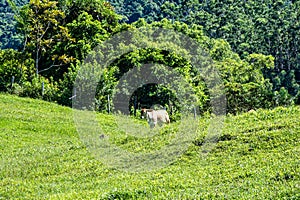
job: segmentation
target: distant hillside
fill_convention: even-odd
[[[1,157],[0,172],[0,199],[201,199],[300,199],[300,120],[300,107],[278,108],[271,110],[260,110],[233,117],[227,116],[224,130],[215,147],[204,160],[202,156],[201,145],[207,126],[205,118],[199,125],[202,131],[191,145],[188,150],[180,159],[168,166],[159,170],[139,173],[131,173],[123,172],[113,168],[109,168],[92,157],[79,138],[73,123],[73,114],[71,109],[47,102],[0,94],[0,153]],[[148,150],[144,143],[149,143],[154,149],[158,147],[156,143],[162,137],[171,133],[167,131],[156,137],[157,141],[150,138],[135,138],[118,131],[112,115],[98,114],[99,121],[105,128],[107,135],[119,139],[110,141],[129,151],[135,151]]]
[[[275,86],[273,90],[278,90],[284,86],[292,96],[296,96],[299,89],[300,77],[300,58],[299,54],[300,50],[300,22],[299,18],[300,14],[300,1],[279,1],[269,0],[263,1],[217,0],[213,1],[207,0],[141,0],[132,1],[126,0],[108,0],[114,6],[117,13],[125,16],[124,21],[128,23],[132,23],[140,18],[145,18],[147,22],[159,21],[165,18],[174,21],[180,21],[188,24],[192,26],[193,24],[202,25],[206,34],[212,38],[222,38],[229,42],[234,52],[238,53],[241,57],[253,53],[260,53],[266,55],[271,55],[275,57],[275,70],[265,70],[265,76],[271,79]]]
[[[5,49],[10,48],[17,49],[22,43],[22,37],[16,33],[16,31],[15,26],[16,22],[14,18],[14,13],[10,6],[9,5],[7,0],[1,0],[0,3],[0,49]],[[17,7],[20,7],[24,5],[29,1],[27,0],[13,0],[13,1]]]

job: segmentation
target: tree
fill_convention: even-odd
[[[233,52],[230,45],[224,40],[218,39],[212,39],[205,36],[200,26],[194,25],[192,28],[183,23],[164,20],[147,24],[144,19],[130,25],[130,30],[135,30],[135,27],[147,27],[149,31],[154,27],[161,27],[175,30],[193,38],[197,41],[201,49],[206,49],[213,60],[216,67],[219,71],[223,82],[228,102],[227,108],[229,112],[234,114],[262,107],[269,108],[274,105],[274,96],[272,92],[272,85],[269,80],[264,78],[262,71],[274,68],[274,58],[271,56],[265,56],[261,54],[250,54],[245,59],[241,59],[239,55]],[[124,84],[124,97],[132,92],[129,102],[129,107],[135,108],[137,104],[148,108],[154,104],[159,104],[167,107],[172,104],[175,111],[179,112],[185,105],[177,100],[176,93],[164,85],[154,84],[147,84],[133,90],[128,83],[140,80],[140,77],[151,77],[140,71],[137,72],[121,83],[119,81],[127,72],[133,68],[139,68],[148,63],[155,63],[170,67],[179,73],[186,81],[189,85],[185,88],[177,88],[183,92],[187,88],[191,88],[197,99],[197,106],[203,112],[210,111],[209,103],[211,98],[208,86],[208,79],[204,80],[204,75],[195,70],[188,59],[176,54],[175,52],[164,51],[160,43],[153,47],[149,44],[152,48],[138,49],[123,55],[112,63],[108,70],[104,74],[98,87],[98,92],[96,96],[99,101],[97,109],[102,110],[106,110],[107,95],[113,96],[114,87],[118,84]],[[161,75],[158,65],[150,70],[158,77]],[[141,41],[146,42],[147,40],[140,36]],[[168,43],[170,48],[174,47]],[[179,42],[185,43],[181,39]],[[178,41],[174,38],[172,39]]]
[[[61,49],[58,49],[62,43],[66,42],[72,42],[72,38],[71,38],[67,28],[61,25],[61,23],[65,17],[64,13],[58,9],[56,1],[44,0],[30,0],[29,4],[23,7],[20,12],[20,16],[17,18],[19,30],[20,30],[25,34],[24,50],[31,53],[33,58],[35,59],[35,67],[37,75],[42,72],[46,71],[52,68],[64,65],[68,63],[73,60],[73,58],[64,53]]]
[[[83,60],[89,51],[90,51],[114,33],[119,24],[118,23],[119,17],[113,10],[109,3],[105,2],[102,0],[77,0],[70,2],[67,1],[65,11],[66,15],[65,19],[66,25],[72,38],[74,38],[76,42],[67,44],[69,54],[81,61]]]

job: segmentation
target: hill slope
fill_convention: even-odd
[[[143,198],[160,199],[210,198],[247,199],[276,199],[283,198],[300,199],[300,107],[280,108],[271,111],[263,110],[234,117],[227,117],[224,131],[216,146],[204,160],[201,156],[201,148],[196,144],[201,143],[201,135],[181,158],[169,166],[152,172],[130,173],[120,171],[106,167],[91,156],[80,140],[73,123],[73,114],[71,109],[42,101],[16,97],[7,95],[0,95],[0,153],[1,157],[0,172],[0,199],[24,198],[29,199],[89,199],[93,198],[102,199],[139,199]],[[111,116],[99,114],[99,118],[104,123],[111,123]]]
[[[16,25],[16,21],[14,17],[14,13],[9,4],[7,0],[4,0],[0,1],[0,49],[5,49],[9,48],[18,49],[22,44],[24,39],[22,35],[19,33],[17,33],[15,25]],[[29,2],[28,0],[13,0],[12,2],[19,8]]]

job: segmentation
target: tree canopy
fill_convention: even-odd
[[[19,48],[22,44],[23,40],[22,35],[18,34],[15,25],[16,25],[16,21],[14,17],[16,9],[24,5],[29,1],[25,0],[17,0],[13,1],[1,0],[0,3],[0,49],[4,49],[11,48],[15,49]]]
[[[0,87],[2,91],[53,101],[70,106],[73,86],[78,70],[85,65],[84,60],[87,56],[97,54],[93,49],[118,33],[128,30],[138,31],[140,27],[151,28],[159,27],[179,32],[195,40],[208,54],[214,65],[220,72],[226,94],[228,112],[237,113],[259,108],[268,108],[280,105],[287,105],[297,103],[298,93],[297,75],[299,55],[298,51],[299,23],[299,4],[295,2],[269,2],[260,3],[253,1],[195,1],[190,0],[180,1],[114,1],[108,2],[101,0],[62,0],[58,1],[50,0],[31,0],[27,4],[18,9],[17,3],[10,3],[17,22],[14,30],[18,31],[20,43],[16,50],[6,49],[1,51],[0,70],[1,80]],[[112,63],[102,76],[98,84],[95,105],[95,109],[102,111],[106,110],[110,100],[108,96],[113,96],[113,88],[119,83],[121,77],[132,68],[141,66],[146,63],[156,63],[170,67],[182,74],[197,96],[197,105],[202,112],[210,112],[209,102],[211,98],[205,78],[194,71],[191,62],[187,59],[171,51],[166,51],[158,47],[138,49],[123,55]],[[178,111],[183,105],[179,103],[174,92],[167,87],[157,84],[149,84],[136,89],[131,96],[130,105],[135,108],[139,105],[149,106],[154,103],[172,107]],[[160,69],[159,64],[154,71]],[[119,43],[125,47],[126,43]]]
[[[132,1],[120,1],[112,0],[110,1],[118,13],[125,16],[124,21],[131,23],[141,18],[145,18],[146,22],[159,21],[164,18],[174,21],[180,21],[191,25],[195,24],[202,25],[206,34],[213,38],[222,38],[229,42],[233,51],[237,52],[243,58],[252,53],[260,53],[266,55],[272,55],[275,59],[275,67],[264,71],[264,76],[270,79],[275,86],[273,89],[278,92],[283,86],[292,96],[297,96],[300,81],[299,48],[300,22],[299,18],[300,14],[300,1],[271,0],[265,1],[244,1],[228,0],[224,1],[214,0],[215,1],[207,0],[202,1],[196,0],[179,0],[169,1],[165,0],[155,1],[146,0]]]

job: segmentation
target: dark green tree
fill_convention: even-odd
[[[54,67],[59,67],[64,65],[68,63],[74,59],[72,57],[64,53],[62,49],[57,50],[60,44],[66,41],[71,42],[72,40],[67,28],[62,25],[62,22],[65,17],[64,13],[58,9],[56,1],[44,0],[40,1],[32,0],[29,4],[23,7],[18,18],[18,26],[25,36],[25,42],[24,47],[25,51],[31,53],[35,61],[35,67],[37,75]]]

